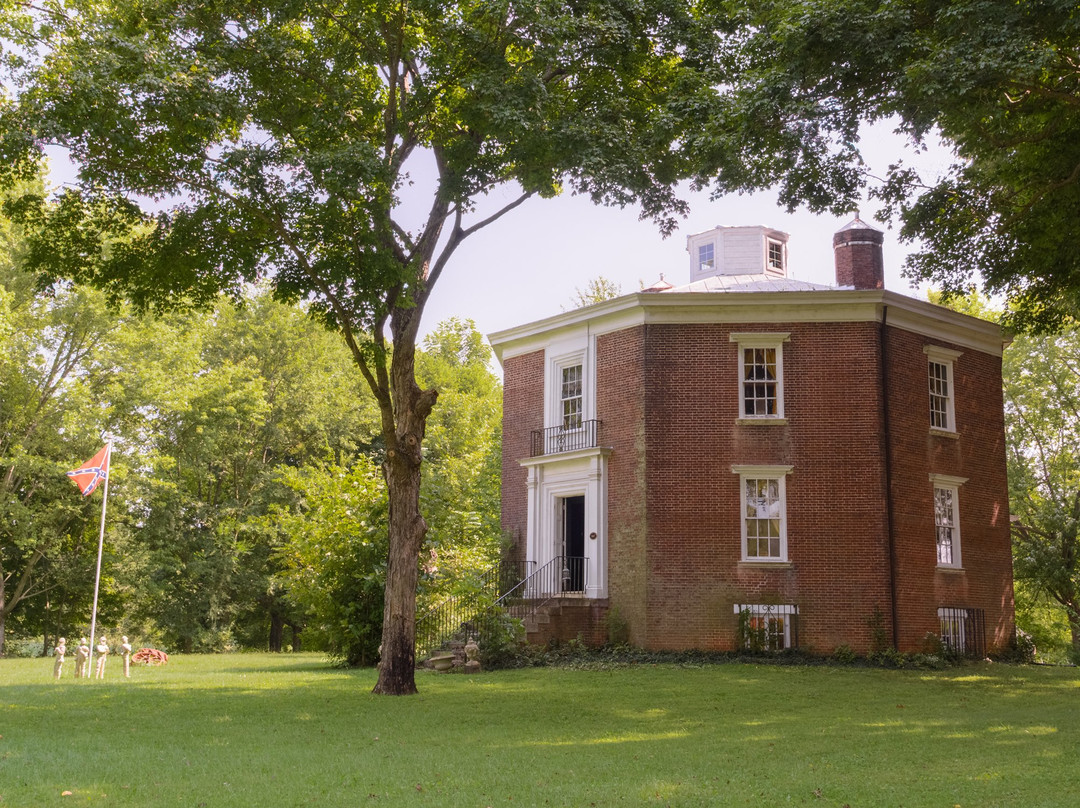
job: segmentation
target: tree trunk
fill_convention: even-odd
[[[268,650],[273,653],[280,653],[282,650],[282,644],[285,621],[283,616],[272,609],[270,616],[271,621],[270,628],[268,646]]]
[[[287,624],[291,631],[292,637],[292,651],[295,653],[300,653],[302,649],[301,642],[301,637],[302,627],[290,622]]]
[[[392,325],[394,350],[391,362],[390,382],[393,405],[391,419],[384,418],[384,435],[387,440],[386,459],[383,466],[389,501],[389,545],[379,677],[372,692],[389,695],[415,694],[415,615],[419,553],[428,528],[420,512],[421,450],[427,419],[437,399],[437,392],[433,390],[421,391],[415,380],[415,334],[422,306],[410,310],[397,312]]]
[[[0,657],[5,656],[5,625],[8,607],[5,599],[6,593],[5,580],[2,565],[0,565]]]
[[[418,578],[418,556],[427,528],[419,509],[420,470],[419,439],[409,435],[415,448],[415,458],[402,456],[414,452],[390,451],[385,467],[389,500],[389,549],[385,591],[381,654],[378,680],[373,692],[391,695],[416,694],[415,677],[415,609]]]

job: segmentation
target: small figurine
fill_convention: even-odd
[[[125,678],[130,678],[130,663],[132,651],[132,647],[128,640],[128,636],[123,636],[120,651],[123,661],[123,669]]]
[[[85,637],[80,639],[76,654],[76,661],[75,678],[83,678],[89,676],[89,660],[90,650]]]
[[[61,678],[63,665],[66,653],[66,638],[60,637],[54,650],[55,661],[54,664],[54,677],[57,681]]]
[[[95,673],[95,678],[100,679],[104,679],[104,674],[106,661],[109,650],[106,638],[103,635],[95,648],[98,655],[97,658]]]

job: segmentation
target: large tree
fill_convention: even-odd
[[[780,184],[781,199],[791,207],[804,203],[817,210],[851,211],[870,178],[861,164],[860,129],[865,122],[890,121],[920,146],[941,136],[956,158],[937,176],[920,175],[898,162],[871,188],[906,239],[919,247],[907,260],[907,274],[949,292],[963,292],[981,277],[989,291],[1009,297],[1008,320],[1022,327],[1055,327],[1080,312],[1080,172],[1080,10],[1074,0],[999,1],[979,0],[756,0],[739,6],[746,33],[739,51],[740,67],[722,112],[691,144],[703,166],[699,180],[723,192]]]
[[[667,233],[684,207],[673,190],[689,170],[684,147],[709,114],[719,77],[705,69],[719,59],[719,41],[694,2],[659,0],[500,0],[358,0],[185,3],[174,0],[48,0],[4,21],[17,46],[6,63],[12,96],[0,109],[0,163],[30,170],[43,143],[65,146],[78,168],[78,182],[53,202],[26,197],[16,209],[37,244],[29,263],[48,278],[62,272],[147,306],[200,301],[267,276],[281,298],[308,300],[329,326],[340,330],[381,409],[389,508],[389,553],[378,693],[414,693],[414,632],[418,558],[427,528],[419,506],[422,440],[438,392],[418,386],[413,367],[421,317],[432,290],[461,242],[533,196],[555,196],[565,186],[606,204],[636,204]],[[400,203],[407,184],[420,176],[419,165],[432,176],[424,214],[411,223]],[[484,196],[503,185],[518,190],[509,203],[489,207]]]
[[[1080,660],[1080,333],[1073,329],[1057,336],[1019,336],[1005,353],[1005,393],[1010,489],[1010,505],[1013,516],[1014,566],[1017,579],[1028,585],[1036,596],[1044,596],[1059,604],[1066,613],[1071,633],[1072,657]]]

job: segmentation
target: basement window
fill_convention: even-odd
[[[739,647],[754,651],[777,651],[797,647],[797,628],[798,606],[789,604],[735,604],[734,610],[737,617],[737,643]]]

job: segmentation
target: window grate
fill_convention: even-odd
[[[753,651],[775,651],[798,648],[798,606],[789,604],[736,604],[734,608],[738,622],[737,629],[737,646]]]
[[[976,608],[950,607],[941,607],[937,609],[940,628],[940,635],[942,642],[951,652],[963,656],[980,659],[985,657],[985,615],[984,610]]]

